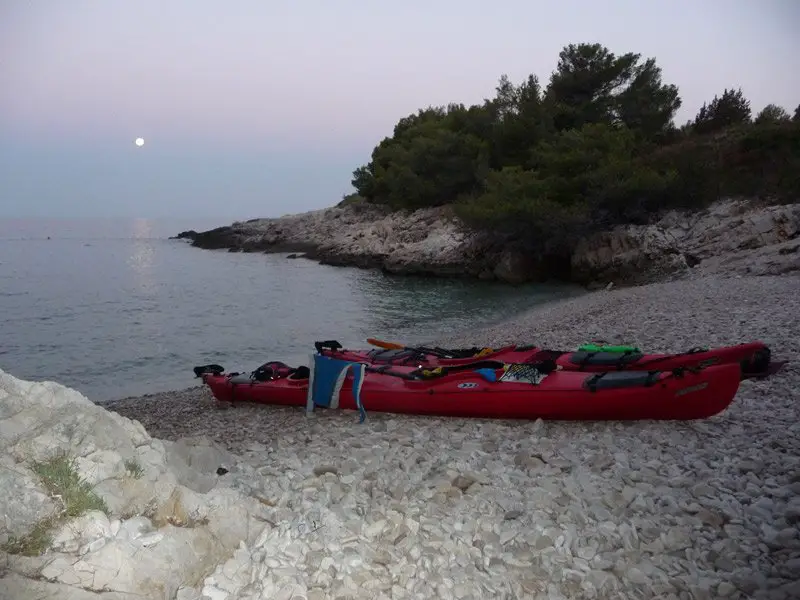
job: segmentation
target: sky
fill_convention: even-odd
[[[519,83],[533,72],[545,85],[557,62],[559,51],[569,43],[599,42],[617,54],[633,52],[657,59],[665,82],[678,85],[683,105],[675,121],[680,124],[694,117],[701,105],[728,88],[741,87],[755,113],[771,102],[793,111],[800,101],[800,3],[795,0],[608,0],[601,2],[586,0],[407,0],[400,2],[353,0],[238,0],[230,3],[217,0],[0,0],[0,217],[78,216],[163,218],[189,214],[233,220],[301,212],[330,206],[351,190],[352,170],[369,161],[371,151],[399,119],[423,107],[458,102],[472,105],[492,96],[502,73]],[[146,140],[141,148],[133,143],[139,135]]]

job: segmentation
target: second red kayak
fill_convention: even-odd
[[[318,353],[333,358],[370,364],[422,367],[455,366],[469,364],[478,360],[495,360],[511,363],[525,363],[552,360],[563,370],[573,371],[596,372],[619,370],[653,370],[668,371],[678,368],[727,364],[738,364],[744,377],[766,374],[770,368],[771,352],[768,346],[760,341],[714,348],[694,348],[682,353],[644,353],[637,349],[616,351],[592,350],[566,351],[542,349],[532,345],[510,345],[496,349],[475,347],[466,349],[451,349],[403,346],[374,340],[389,346],[401,346],[371,349],[346,349],[334,340],[315,343]]]

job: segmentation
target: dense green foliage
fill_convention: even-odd
[[[639,54],[616,55],[599,44],[575,44],[564,47],[545,88],[533,74],[517,86],[504,75],[500,78],[495,97],[470,107],[459,104],[423,109],[399,120],[392,134],[377,145],[368,164],[355,170],[352,183],[357,192],[352,197],[402,210],[451,204],[463,219],[474,226],[503,231],[558,247],[569,246],[577,236],[619,222],[644,222],[663,209],[674,207],[703,207],[721,196],[766,196],[783,200],[795,200],[800,192],[800,105],[792,117],[781,107],[769,104],[753,120],[750,104],[740,89],[730,89],[703,105],[695,119],[678,129],[672,121],[681,104],[677,86],[664,83],[655,59],[642,60]]]

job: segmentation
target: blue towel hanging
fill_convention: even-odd
[[[358,363],[332,358],[318,354],[311,354],[311,361],[312,367],[310,375],[306,409],[307,413],[312,412],[314,406],[323,406],[335,409],[339,407],[339,395],[348,372],[352,367],[353,375],[353,386],[352,391],[356,405],[360,414],[360,423],[366,419],[366,413],[361,401],[360,394],[365,372],[365,365]]]

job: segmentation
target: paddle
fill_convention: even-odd
[[[442,359],[456,359],[473,358],[478,359],[488,354],[492,354],[502,351],[508,351],[516,348],[513,345],[495,349],[485,347],[481,348],[477,347],[458,349],[447,349],[438,347],[432,348],[424,346],[408,346],[395,342],[386,341],[375,338],[367,338],[368,343],[389,350],[404,350],[422,354],[427,354],[435,356]],[[518,351],[525,348],[517,347]]]
[[[450,351],[439,348],[430,348],[421,346],[417,347],[404,345],[396,342],[392,342],[376,339],[378,338],[367,338],[367,342],[373,345],[389,350],[405,350],[422,354],[430,354],[442,358],[449,358]]]
[[[386,349],[395,349],[400,350],[405,349],[405,345],[398,343],[385,341],[374,338],[367,338],[367,342],[372,345]]]
[[[423,347],[418,347],[404,346],[398,343],[388,342],[369,337],[367,341],[373,345],[377,345],[385,350],[404,350],[412,353],[421,354],[431,354],[441,358],[449,358],[447,351],[440,349],[434,349]],[[332,340],[327,341],[319,341],[315,342],[315,348],[319,354],[323,354],[325,349],[329,349],[334,352],[344,348],[338,341]]]

